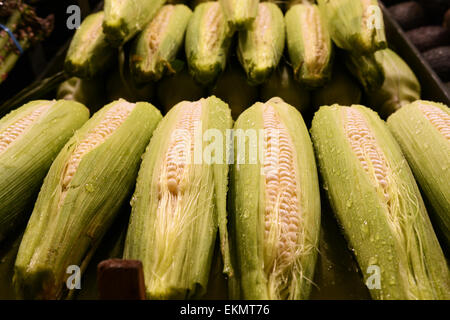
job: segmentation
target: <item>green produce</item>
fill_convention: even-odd
[[[255,85],[261,84],[267,80],[279,63],[285,46],[285,24],[282,11],[274,4],[269,2],[261,2],[258,7],[258,14],[251,26],[247,29],[239,32],[238,45],[238,57],[247,75],[250,84]]]
[[[404,106],[389,117],[387,123],[389,128],[400,145],[417,181],[432,207],[433,218],[447,244],[447,248],[450,248],[450,190],[449,186],[450,178],[450,109],[443,104],[420,100]]]
[[[218,0],[218,1],[222,7],[224,13],[228,24],[231,29],[235,29],[242,30],[248,28],[255,19],[257,15],[258,11],[258,6],[259,0]]]
[[[228,51],[231,41],[231,33],[221,7],[219,3],[210,1],[200,4],[196,7],[188,25],[186,33],[185,50],[190,73],[196,81],[202,84],[210,84],[216,80],[219,75],[225,68]]]
[[[151,299],[180,299],[204,296],[207,288],[217,233],[220,229],[220,244],[224,259],[224,273],[231,273],[228,248],[226,201],[228,168],[226,155],[228,147],[225,141],[226,131],[233,126],[230,111],[227,105],[215,96],[194,102],[184,101],[173,107],[164,118],[156,130],[144,156],[132,202],[132,212],[124,252],[124,258],[141,260],[143,264],[147,297]],[[216,140],[213,145],[203,145],[206,138]]]
[[[76,32],[72,40],[66,56],[64,66],[65,70],[69,75],[84,78],[92,78],[98,75],[107,69],[114,61],[116,51],[106,41],[102,26],[104,15],[103,10],[86,17],[80,27]]]
[[[377,111],[382,117],[386,117],[404,105],[408,104],[420,99],[421,91],[420,83],[413,72],[402,58],[398,56],[395,52],[389,49],[380,50],[375,53],[375,58],[379,65],[382,67],[384,75],[384,82],[380,88],[366,92],[368,104]]]
[[[79,266],[82,273],[105,233],[111,225],[124,200],[129,196],[134,185],[142,155],[155,127],[161,118],[159,111],[147,102],[133,104],[122,99],[109,104],[96,113],[67,143],[53,163],[45,179],[21,243],[15,264],[14,283],[21,297],[27,299],[56,299],[64,297],[67,291],[66,282],[70,275],[66,269],[72,265]]]
[[[274,98],[265,103],[257,103],[242,113],[236,122],[234,128],[236,133],[235,158],[230,181],[231,232],[236,265],[236,280],[239,289],[234,298],[247,299],[305,299],[309,297],[316,262],[320,225],[320,201],[319,186],[312,145],[307,128],[299,112],[279,98]]]
[[[321,12],[328,24],[328,29],[334,43],[340,48],[358,54],[365,54],[372,53],[387,46],[382,12],[377,0],[317,0]]]
[[[153,81],[157,81],[162,78],[164,74],[177,72],[173,66],[178,52],[183,43],[188,22],[193,12],[186,6],[181,5],[166,5],[162,7],[154,18],[137,38],[130,56],[130,67],[133,77],[139,82],[143,83]]]
[[[320,170],[333,210],[345,234],[347,241],[357,260],[373,299],[450,299],[450,276],[447,263],[433,229],[413,175],[398,145],[385,124],[376,113],[366,107],[355,105],[348,107],[335,105],[321,107],[314,117],[311,131]]]
[[[119,47],[132,38],[139,32],[150,22],[160,8],[166,1],[164,0],[142,0],[138,1],[134,0],[104,0],[104,10],[105,14],[103,24],[104,33],[108,42],[115,47]]]
[[[288,52],[293,67],[295,77],[299,82],[311,87],[320,87],[330,80],[332,66],[333,48],[330,36],[328,32],[327,25],[320,13],[317,5],[309,4],[298,4],[291,7],[285,15]]]
[[[89,117],[89,112],[87,108],[78,102],[60,100],[56,101],[39,100],[30,102],[8,114],[0,120],[0,242],[4,239],[28,218],[27,213],[33,203],[45,176],[52,162],[58,153],[73,134]]]

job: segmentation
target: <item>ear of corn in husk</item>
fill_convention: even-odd
[[[109,104],[96,113],[67,143],[53,163],[43,184],[20,246],[15,265],[14,283],[20,295],[27,299],[56,299],[66,296],[66,282],[69,275],[66,271],[69,265],[78,265],[83,272],[103,236],[113,221],[123,202],[132,190],[137,173],[141,157],[154,129],[161,118],[159,111],[151,105],[144,102],[133,104],[121,99]]]
[[[183,101],[172,108],[159,125],[144,156],[132,202],[132,213],[125,246],[124,259],[140,259],[143,263],[147,298],[153,299],[175,299],[203,296],[207,287],[217,231],[220,230],[220,243],[224,258],[224,273],[232,275],[228,247],[226,201],[228,167],[226,155],[228,156],[227,129],[231,129],[232,121],[228,106],[215,96],[194,102]],[[208,140],[211,144],[205,145]]]
[[[221,5],[230,29],[236,30],[241,30],[245,29],[250,26],[255,19],[258,12],[258,8],[259,0],[219,0],[220,5]]]
[[[258,100],[259,96],[259,92],[258,87],[249,85],[247,82],[246,76],[240,66],[235,64],[229,64],[223,74],[218,79],[210,93],[226,102],[229,106],[231,110],[232,119],[237,119],[240,114]]]
[[[449,272],[445,258],[433,230],[418,188],[410,169],[399,148],[384,122],[371,110],[362,106],[345,107],[334,105],[321,107],[314,117],[311,132],[322,177],[334,212],[343,230],[349,245],[357,260],[372,297],[376,299],[449,299],[450,281]]]
[[[313,87],[321,86],[328,82],[331,76],[333,49],[331,40],[326,23],[323,19],[317,6],[312,4],[297,4],[289,9],[285,15],[287,39],[287,43],[290,60],[293,66],[295,78],[300,82],[306,85]]]
[[[86,17],[80,27],[76,32],[72,40],[65,59],[64,67],[66,72],[73,76],[76,76],[82,78],[91,78],[105,71],[113,61],[115,56],[115,49],[110,46],[106,40],[103,31],[102,24],[105,12],[101,11]]]
[[[274,97],[282,98],[285,102],[293,106],[303,114],[309,109],[310,103],[310,93],[306,88],[294,80],[292,70],[285,64],[281,64],[272,74],[265,83],[262,84],[260,97],[264,102]]]
[[[107,40],[112,46],[119,47],[129,40],[146,26],[152,19],[160,8],[165,2],[165,0],[147,0],[143,1],[129,0],[105,0],[104,7],[105,17],[104,15],[103,28]]]
[[[335,103],[342,105],[347,105],[358,104],[361,102],[362,92],[358,84],[348,73],[345,67],[335,64],[332,73],[331,80],[324,86],[315,90],[311,94],[312,106],[316,111],[320,106],[331,105]]]
[[[328,28],[333,41],[339,48],[359,54],[366,53],[372,53],[387,46],[382,12],[377,0],[317,0],[319,7],[324,17],[328,24]]]
[[[32,203],[53,160],[60,150],[73,134],[75,130],[82,126],[89,118],[89,110],[80,103],[62,100],[56,101],[39,100],[30,102],[0,119],[0,242],[19,225],[25,221],[27,210]]]
[[[100,294],[97,280],[98,268],[98,264],[105,260],[112,259],[121,259],[123,255],[123,251],[125,242],[131,208],[129,203],[125,203],[119,210],[117,217],[104,236],[86,268],[86,269],[81,278],[81,290],[76,290],[72,296],[77,300],[97,300]]]
[[[179,5],[165,5],[160,9],[155,17],[147,26],[137,38],[130,56],[130,65],[131,73],[138,82],[158,81],[165,73],[174,73],[175,71],[172,65],[183,42],[187,25],[193,12],[186,6],[181,4]]]
[[[215,81],[219,75],[225,68],[228,51],[231,41],[231,33],[226,22],[225,16],[219,3],[210,1],[199,5],[196,7],[188,25],[186,33],[185,50],[190,73],[196,81],[202,84],[209,84]]]
[[[257,103],[242,113],[234,125],[235,137],[235,158],[231,176],[230,205],[233,214],[230,220],[232,239],[232,254],[237,264],[236,273],[239,290],[233,298],[248,299],[305,299],[309,297],[316,259],[320,225],[320,201],[319,188],[312,144],[306,127],[299,112],[279,98],[274,98],[264,103]]]
[[[285,42],[285,24],[283,14],[279,8],[275,4],[268,2],[261,2],[258,7],[258,14],[256,18],[248,29],[239,32],[238,43],[238,57],[247,75],[250,84],[257,85],[263,83],[271,74],[278,64],[283,53]]]
[[[368,102],[372,108],[379,112],[382,117],[386,117],[404,105],[414,102],[416,100],[420,99],[421,89],[420,83],[411,69],[395,52],[389,49],[375,51],[375,58],[379,65],[382,67],[384,75],[384,81],[382,85],[379,89],[372,90],[367,92]]]
[[[447,247],[450,248],[450,190],[449,186],[450,178],[450,109],[443,104],[420,100],[404,106],[389,117],[387,123],[389,128],[400,145],[419,185],[432,207],[436,223],[447,243]]]
[[[345,63],[350,72],[356,77],[363,87],[366,92],[374,91],[380,89],[384,82],[385,78],[385,71],[379,61],[376,59],[374,54],[361,55],[347,54],[345,58]]]
[[[100,107],[104,105],[105,95],[105,87],[103,78],[86,79],[82,79],[77,77],[72,77],[60,84],[57,90],[56,99],[62,99],[67,100],[76,101],[83,104],[88,107],[92,111],[97,111]]]

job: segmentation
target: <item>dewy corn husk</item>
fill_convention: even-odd
[[[228,174],[226,132],[232,125],[231,113],[226,103],[213,96],[193,102],[182,101],[170,110],[157,128],[144,156],[132,202],[132,213],[125,246],[124,259],[139,259],[143,262],[147,298],[153,299],[176,299],[201,297],[206,293],[217,232],[220,231],[220,240],[224,261],[224,272],[231,275],[228,246],[226,206],[227,178]]]
[[[249,299],[307,299],[310,293],[317,254],[317,249],[320,226],[320,199],[317,175],[312,144],[306,127],[299,112],[279,98],[274,98],[264,103],[257,103],[241,114],[234,127],[235,137],[235,158],[230,179],[230,192],[229,196],[231,215],[230,219],[232,246],[232,257],[236,267],[235,278],[230,278],[230,294],[232,298]]]
[[[238,57],[247,75],[248,80],[250,84],[255,85],[262,84],[271,74],[279,63],[282,56],[285,44],[285,24],[283,14],[281,10],[275,4],[267,2],[261,2],[258,8],[258,15],[249,28],[240,32],[238,38]]]
[[[159,111],[151,105],[145,102],[133,104],[122,99],[109,104],[96,113],[66,144],[53,163],[45,179],[21,243],[15,264],[14,282],[20,296],[27,299],[57,299],[65,296],[66,291],[67,268],[73,265],[77,266],[83,271],[106,231],[113,221],[124,200],[129,196],[135,181],[141,157],[156,125],[161,118]]]
[[[355,105],[348,107],[334,105],[321,107],[314,117],[311,131],[320,170],[332,207],[343,230],[349,245],[355,255],[367,285],[373,298],[378,299],[448,299],[450,295],[450,278],[447,263],[433,229],[413,175],[399,147],[385,124],[376,113],[366,107]]]
[[[30,102],[8,114],[0,120],[0,242],[17,227],[26,221],[28,209],[32,209],[32,204],[46,174],[52,162],[60,150],[78,128],[82,126],[89,118],[89,111],[85,106],[77,102],[61,100],[39,100]]]
[[[389,128],[398,142],[414,174],[417,181],[432,207],[436,224],[447,243],[447,247],[450,248],[450,130],[450,111],[448,107],[442,104],[419,100],[411,104],[405,105],[388,118],[387,123]]]

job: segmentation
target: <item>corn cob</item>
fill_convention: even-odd
[[[146,26],[156,14],[159,9],[165,2],[165,0],[147,0],[143,1],[129,0],[105,0],[104,5],[104,10],[105,14],[103,24],[104,33],[108,42],[115,47],[119,47],[129,40]]]
[[[218,0],[221,5],[230,29],[235,30],[241,30],[245,29],[250,26],[255,19],[258,11],[258,6],[259,0]]]
[[[317,0],[319,7],[324,17],[328,24],[328,29],[333,41],[339,48],[359,54],[364,53],[372,53],[387,46],[382,12],[378,4],[378,0]]]
[[[419,82],[413,72],[401,57],[400,57],[393,51],[389,49],[380,50],[375,53],[375,59],[383,69],[384,77],[384,82],[380,88],[367,92],[368,103],[385,118],[404,105],[408,104],[420,99],[421,87]]]
[[[223,74],[218,79],[210,93],[227,102],[231,110],[232,119],[237,119],[240,114],[258,100],[259,96],[259,92],[258,87],[249,85],[247,82],[245,74],[238,64],[229,64]]]
[[[231,34],[225,19],[223,12],[219,3],[210,1],[200,4],[196,7],[188,25],[186,33],[185,50],[190,73],[196,81],[202,84],[209,84],[215,81],[220,73],[225,69],[226,63],[226,59],[231,39]]]
[[[334,103],[342,105],[347,105],[358,104],[361,102],[362,92],[359,86],[348,73],[346,69],[335,63],[332,73],[331,81],[323,87],[314,90],[311,94],[312,106],[316,110],[321,106],[330,105]]]
[[[233,245],[237,263],[237,272],[241,299],[306,299],[309,295],[316,260],[320,226],[320,199],[318,181],[312,144],[306,127],[299,112],[279,98],[274,98],[265,103],[257,103],[244,112],[237,121],[234,128],[237,139],[235,150],[235,160],[232,171],[230,200],[233,213],[231,221]]]
[[[361,55],[347,54],[345,58],[345,63],[350,72],[357,78],[363,87],[366,92],[374,91],[380,89],[384,83],[385,77],[385,72],[382,65],[376,59],[374,54]]]
[[[89,111],[82,105],[76,102],[39,100],[28,103],[4,117],[0,121],[0,242],[12,231],[25,220],[27,212],[39,190],[41,184],[53,160],[75,130],[82,126],[89,117]]]
[[[266,101],[274,97],[280,97],[287,103],[295,107],[303,114],[309,109],[310,101],[310,94],[305,87],[295,81],[293,77],[292,72],[285,64],[281,64],[272,74],[266,82],[261,87],[261,92],[260,96],[261,100]]]
[[[189,74],[187,70],[183,69],[175,74],[164,78],[158,83],[156,90],[158,101],[162,108],[164,114],[166,113],[175,105],[182,101],[193,101],[201,99],[205,93],[205,88],[197,83]]]
[[[130,66],[131,72],[137,82],[141,82],[158,81],[167,72],[174,73],[175,71],[172,65],[183,42],[186,28],[192,12],[186,5],[166,5],[161,8],[156,16],[147,26],[137,39],[135,40],[134,47],[130,56]]]
[[[106,70],[112,63],[115,55],[115,51],[106,41],[102,26],[104,16],[104,12],[100,10],[100,12],[92,14],[86,17],[80,27],[76,32],[71,43],[65,59],[64,68],[68,74],[82,78],[91,78]]]
[[[271,74],[278,64],[283,53],[285,42],[285,24],[283,14],[279,8],[275,4],[267,2],[259,3],[258,10],[258,14],[256,18],[249,28],[240,32],[238,42],[238,57],[247,75],[250,84],[256,85],[264,82]]]
[[[144,156],[132,202],[132,212],[124,252],[124,259],[140,259],[143,263],[147,296],[151,299],[186,298],[204,295],[207,286],[217,230],[219,227],[221,238],[221,247],[224,253],[225,272],[230,273],[229,257],[226,228],[226,197],[228,166],[224,155],[228,150],[225,142],[226,130],[231,129],[232,121],[229,108],[219,98],[211,97],[194,102],[182,102],[172,108],[159,125]],[[211,139],[211,133],[215,138],[214,153],[210,159],[211,145],[203,150],[202,143],[203,139]]]
[[[122,99],[109,104],[96,113],[82,128],[78,130],[61,151],[51,167],[42,187],[19,249],[15,265],[14,284],[23,298],[54,299],[63,297],[66,292],[64,285],[68,276],[65,269],[71,265],[78,265],[83,272],[98,244],[114,219],[118,210],[132,189],[137,174],[140,158],[161,115],[158,110],[148,103],[132,104]]]
[[[427,101],[418,101],[404,106],[389,117],[387,122],[389,128],[400,145],[405,156],[412,169],[417,181],[432,207],[434,212],[433,218],[439,228],[441,233],[446,240],[447,247],[450,248],[450,191],[449,187],[450,175],[450,111],[448,107],[444,105]]]
[[[450,279],[447,264],[432,227],[419,191],[412,174],[397,144],[384,123],[376,113],[365,107],[356,105],[349,107],[334,105],[321,107],[314,117],[311,131],[320,169],[332,207],[343,229],[349,244],[356,257],[372,297],[376,299],[448,299],[450,295]]]
[[[326,23],[323,19],[317,6],[312,4],[298,4],[289,9],[285,17],[288,49],[290,60],[293,66],[295,79],[304,84],[313,87],[318,87],[323,85],[330,80],[332,63],[333,49],[331,39],[327,29]]]

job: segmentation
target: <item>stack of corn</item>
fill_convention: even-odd
[[[290,0],[283,9],[272,1],[245,0],[191,1],[190,8],[182,1],[105,0],[104,10],[87,17],[73,38],[65,63],[65,72],[72,77],[59,88],[58,97],[79,102],[59,100],[30,102],[0,120],[0,241],[6,239],[28,219],[15,260],[13,279],[6,279],[20,297],[44,299],[73,298],[74,290],[67,290],[68,267],[77,265],[84,272],[97,248],[130,197],[131,213],[128,225],[122,225],[124,243],[123,258],[142,261],[147,299],[206,298],[219,266],[229,299],[308,299],[321,281],[315,271],[320,250],[321,204],[318,168],[326,194],[373,299],[450,299],[450,274],[434,226],[443,245],[449,245],[449,150],[450,114],[448,106],[420,100],[420,83],[398,54],[387,48],[380,8],[376,0]],[[385,119],[391,114],[386,124],[375,112],[359,104],[364,98]],[[83,103],[96,112],[90,120]],[[140,101],[154,101],[165,116],[149,103]],[[108,79],[107,89],[98,85]],[[311,138],[307,129],[312,118]],[[425,205],[417,183],[425,195]]]

